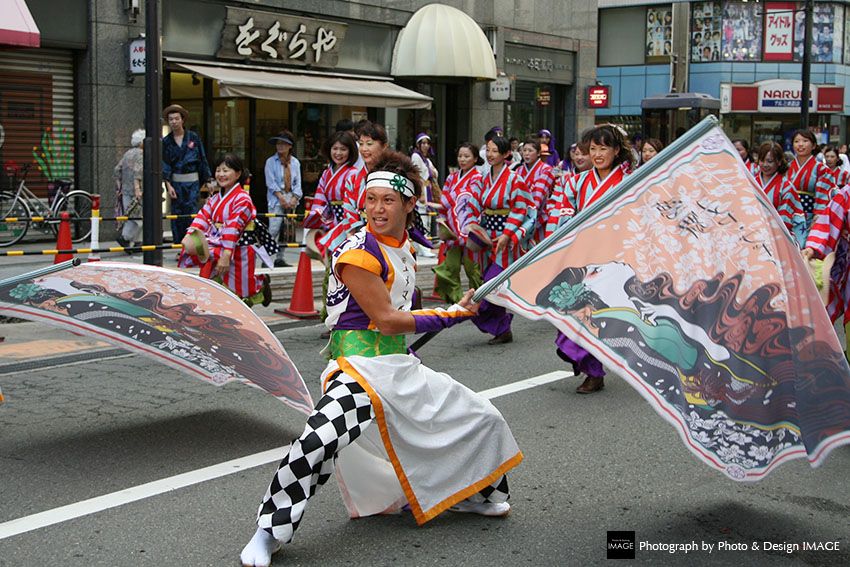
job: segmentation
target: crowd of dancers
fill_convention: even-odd
[[[244,566],[269,566],[272,555],[293,538],[310,497],[335,473],[351,517],[409,510],[420,525],[446,510],[501,517],[510,510],[507,472],[523,459],[505,420],[491,404],[444,373],[433,372],[408,350],[403,335],[435,332],[469,319],[495,345],[513,342],[512,315],[499,305],[472,302],[472,291],[498,274],[580,212],[591,206],[664,149],[660,140],[647,139],[637,148],[619,127],[607,123],[589,129],[560,157],[549,129],[523,141],[508,139],[498,126],[487,131],[483,147],[467,141],[456,148],[457,167],[440,186],[429,134],[418,134],[410,156],[389,150],[386,130],[379,123],[341,123],[322,149],[328,161],[303,224],[309,242],[326,264],[323,320],[329,332],[329,362],[322,376],[323,392],[300,437],[293,441],[258,508],[258,530],[240,555]],[[798,130],[792,138],[793,158],[776,142],[761,143],[752,157],[746,140],[733,140],[743,161],[809,263],[846,252],[850,214],[850,164],[834,147],[820,148],[812,131]],[[251,276],[254,255],[239,253],[241,247],[274,247],[257,225],[247,192],[237,190],[245,169],[234,155],[217,162],[215,176],[224,191],[209,201],[184,238],[186,254],[211,267],[211,274],[252,302],[268,302],[267,280]],[[559,332],[555,351],[583,380],[575,392],[589,394],[604,388],[605,367],[590,352]],[[434,292],[451,307],[421,309],[422,291],[415,289],[417,257],[436,254]],[[834,320],[847,311],[847,298],[839,291],[827,308]],[[824,284],[840,291],[845,273],[823,268]]]

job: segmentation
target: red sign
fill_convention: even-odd
[[[817,112],[844,112],[844,87],[818,87]]]
[[[549,89],[539,88],[537,90],[537,105],[540,107],[547,107],[550,105],[551,97],[551,93]]]
[[[609,92],[610,86],[606,85],[602,86],[589,86],[587,103],[589,108],[605,108],[609,107]]]
[[[765,7],[764,54],[764,60],[792,60],[793,56],[795,2],[766,2]]]

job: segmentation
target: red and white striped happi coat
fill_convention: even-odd
[[[521,163],[514,171],[518,175],[524,180],[527,187],[530,192],[535,208],[536,219],[535,222],[536,226],[532,238],[538,241],[542,239],[545,227],[546,219],[546,204],[552,192],[555,181],[555,177],[551,166],[538,159],[538,161],[529,169],[525,163]]]
[[[442,253],[455,246],[460,246],[464,248],[464,254],[471,259],[480,263],[482,262],[482,252],[475,253],[465,247],[468,232],[467,223],[480,221],[475,212],[479,209],[478,201],[480,200],[483,178],[476,168],[472,167],[465,175],[461,170],[451,173],[446,180],[441,193],[441,203],[445,210],[441,215],[445,218],[448,225],[458,238],[444,242],[445,249],[441,246]]]
[[[236,246],[245,227],[256,220],[256,209],[248,192],[238,183],[222,196],[221,192],[214,194],[199,212],[189,228],[199,228],[208,238],[213,266],[217,264],[224,250],[232,250],[231,262],[228,271],[223,278],[223,284],[241,298],[251,297],[260,291],[262,284],[262,278],[254,274],[256,253],[252,245]],[[181,262],[186,267],[192,262]]]
[[[483,228],[487,229],[494,248],[490,249],[487,264],[495,263],[504,268],[517,259],[524,253],[523,243],[533,228],[535,216],[528,214],[529,209],[534,207],[530,192],[521,178],[504,165],[498,176],[494,179],[492,169],[485,177],[476,214]],[[507,210],[509,214],[502,216],[495,216],[497,229],[488,229],[487,222],[483,217],[487,209],[492,210]],[[498,253],[495,252],[496,240],[503,235],[510,237],[510,244]]]

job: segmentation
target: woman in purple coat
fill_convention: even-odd
[[[559,154],[555,147],[556,142],[551,132],[547,129],[541,129],[538,134],[539,143],[548,145],[549,155],[544,159],[544,163],[552,167],[556,167],[560,163],[561,159]]]

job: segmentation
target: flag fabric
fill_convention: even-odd
[[[56,325],[75,333],[96,337],[136,353],[147,356],[217,386],[236,380],[267,391],[284,403],[308,415],[313,409],[312,399],[299,372],[275,336],[262,321],[243,301],[220,284],[182,271],[129,263],[98,262],[84,264],[57,272],[0,284],[0,314]]]
[[[504,272],[504,279],[478,290],[478,294],[529,318],[548,320],[633,386],[678,432],[686,446],[705,463],[737,481],[758,481],[784,461],[804,457],[817,467],[834,448],[850,443],[850,372],[838,340],[805,263],[784,224],[714,119],[708,118],[563,227]]]

